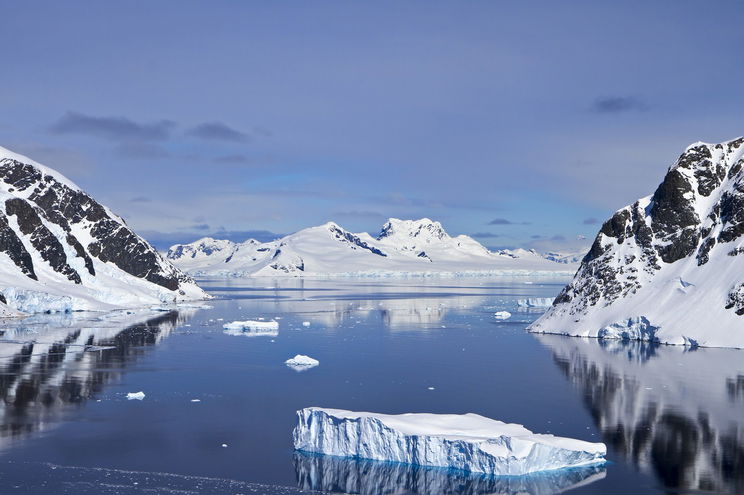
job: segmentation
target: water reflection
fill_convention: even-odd
[[[103,390],[104,386],[121,375],[123,369],[150,347],[158,343],[190,315],[173,311],[145,315],[122,312],[112,314],[103,319],[86,320],[77,315],[42,315],[30,317],[14,324],[5,324],[0,330],[0,441],[0,449],[6,449],[17,439],[40,432],[60,422],[66,412],[79,406]]]
[[[315,455],[296,452],[294,458],[297,481],[300,489],[337,493],[367,495],[402,494],[430,495],[443,494],[481,495],[490,494],[517,494],[550,495],[593,482],[605,477],[604,466],[591,466],[573,469],[553,471],[534,475],[494,477],[463,472],[382,462]]]
[[[581,391],[586,405],[608,444],[640,469],[654,474],[665,487],[677,490],[698,490],[744,494],[744,351],[729,349],[691,349],[638,342],[606,341],[545,335],[536,335],[538,339],[552,350],[556,364]]]

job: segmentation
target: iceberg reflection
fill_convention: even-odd
[[[413,466],[402,464],[327,456],[295,452],[294,459],[298,487],[303,490],[312,490],[331,493],[370,495],[399,494],[433,495],[442,494],[482,495],[489,494],[516,494],[549,495],[594,482],[605,477],[605,469],[603,465],[552,471],[532,475],[496,477],[437,468]]]
[[[581,392],[585,403],[610,449],[618,452],[641,470],[654,475],[666,487],[675,491],[706,491],[744,494],[744,351],[733,349],[693,349],[644,342],[571,338],[552,335],[535,335],[540,342],[551,349],[556,363],[566,376]]]

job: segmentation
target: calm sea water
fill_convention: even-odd
[[[744,492],[744,351],[683,348],[527,334],[524,329],[540,313],[517,308],[518,298],[555,296],[562,282],[476,279],[472,280],[206,280],[201,284],[217,297],[204,308],[95,315],[42,315],[2,326],[0,345],[0,493],[254,493],[289,494],[310,491],[369,494],[502,493],[641,493]],[[609,444],[608,465],[522,478],[492,478],[447,471],[294,454],[290,440],[296,411],[308,405],[389,413],[418,412],[457,413],[473,412],[540,431]],[[225,321],[278,318],[277,333],[229,335],[221,328]],[[318,359],[321,365],[298,373],[283,363],[297,353]],[[497,309],[513,312],[511,320],[499,321],[492,317]],[[143,401],[127,400],[126,393],[143,391]]]

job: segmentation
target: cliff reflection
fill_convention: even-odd
[[[471,473],[390,463],[307,454],[296,452],[294,458],[297,481],[300,489],[336,493],[366,495],[407,494],[426,495],[449,494],[475,495],[496,494],[517,494],[550,495],[593,482],[605,477],[605,468],[601,466],[591,466],[573,469],[552,471],[535,475],[494,477]]]
[[[744,352],[731,349],[690,349],[639,342],[605,341],[544,335],[537,335],[538,339],[552,350],[556,364],[581,391],[585,404],[608,444],[640,469],[654,474],[664,486],[675,491],[708,491],[744,494]]]
[[[25,319],[12,326],[7,324],[1,329],[0,346],[0,449],[9,447],[14,440],[42,431],[61,421],[65,413],[81,405],[101,391],[110,382],[117,379],[126,367],[169,334],[171,330],[190,316],[176,311],[133,315],[124,312],[112,315],[102,320],[81,320],[73,316],[41,315]]]

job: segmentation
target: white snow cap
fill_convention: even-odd
[[[606,446],[602,443],[594,443],[546,434],[536,434],[517,424],[508,424],[474,414],[435,414],[423,413],[392,415],[311,407],[298,411],[298,423],[293,433],[295,450],[323,454],[446,468],[497,475],[514,475],[601,463],[605,462]]]

